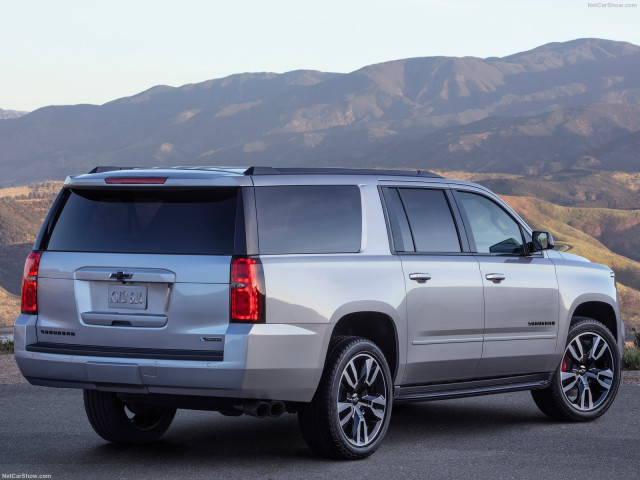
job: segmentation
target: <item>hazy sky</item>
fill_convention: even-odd
[[[585,37],[598,37],[640,44],[640,7],[606,8],[607,2],[590,2],[578,0],[265,0],[0,0],[0,109],[32,110],[50,104],[104,103],[117,98],[134,94],[158,84],[177,86],[242,72],[268,71],[279,72],[301,69],[348,72],[373,63],[410,57],[439,55],[487,57],[508,55],[547,43]],[[640,4],[640,0],[618,0],[625,4],[631,2]]]

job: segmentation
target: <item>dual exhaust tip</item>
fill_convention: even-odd
[[[284,402],[280,401],[263,401],[258,400],[254,401],[244,401],[242,404],[242,410],[245,414],[259,418],[264,418],[268,416],[277,417],[285,413],[286,409]]]

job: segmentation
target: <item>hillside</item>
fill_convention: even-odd
[[[10,294],[0,286],[0,327],[13,325],[15,319],[20,312],[20,296]]]
[[[0,189],[0,325],[10,325],[18,314],[22,274],[25,259],[32,247],[36,236],[49,208],[61,186],[62,182],[51,181],[39,184],[31,184],[27,186]]]
[[[608,265],[615,271],[620,293],[621,311],[626,324],[638,328],[640,327],[640,262],[632,260],[612,251],[602,242],[582,230],[583,228],[599,236],[613,232],[635,221],[637,226],[640,221],[637,217],[640,211],[625,212],[597,209],[560,207],[534,198],[503,196],[505,201],[534,228],[547,230],[551,232],[556,242],[556,248],[585,257],[594,262]]]
[[[458,171],[437,171],[443,176],[473,181],[486,186],[499,194],[518,197],[533,197],[549,203],[538,202],[546,217],[553,218],[578,229],[597,239],[614,252],[636,261],[640,261],[640,178],[640,173],[602,172],[578,169],[560,172],[554,175],[532,176],[501,174],[483,174]],[[581,208],[556,208],[557,205]]]
[[[496,192],[502,194],[516,196],[528,196],[541,199],[558,205],[569,206],[631,210],[640,208],[640,172],[612,172],[584,169],[580,168],[564,170],[553,174],[541,175],[523,175],[492,173],[475,173],[447,170],[439,170],[440,174],[447,177],[464,179],[481,183]]]
[[[577,240],[586,241],[585,237],[576,236],[575,232],[567,230],[569,228],[577,230],[584,234],[597,240],[613,252],[629,258],[637,257],[640,247],[640,239],[637,234],[640,223],[640,210],[618,210],[599,208],[573,208],[561,207],[536,199],[525,197],[511,197],[510,204],[525,216],[533,221],[537,222],[551,219],[554,225],[567,236],[567,242],[575,246]],[[635,287],[640,289],[640,282]],[[640,280],[640,267],[638,272]],[[544,225],[538,225],[540,229]]]
[[[622,252],[628,247],[633,254],[633,245],[638,245],[636,232],[640,223],[640,210],[622,210],[598,208],[563,207],[536,198],[504,195],[504,199],[533,227],[551,231],[560,249],[584,256],[593,261],[609,265],[616,271],[623,315],[626,325],[640,327],[640,262],[626,258]],[[43,184],[33,184],[23,187],[0,189],[0,326],[12,324],[18,312],[20,288],[23,264],[48,209],[61,185],[61,182],[47,182]],[[448,172],[448,176],[484,183],[488,180],[495,180],[496,175]],[[517,180],[517,176],[505,176],[513,181]]]
[[[161,86],[99,106],[89,105],[45,107],[18,118],[0,121],[0,183],[6,185],[63,177],[70,173],[85,172],[99,164],[140,165],[184,164],[205,165],[256,165],[408,166],[536,175],[583,166],[600,170],[636,172],[640,122],[640,46],[592,38],[554,43],[503,58],[431,57],[405,59],[368,66],[347,74],[300,71],[284,73],[245,73],[176,88]]]
[[[623,316],[626,324],[640,329],[640,216],[640,173],[604,172],[580,170],[558,172],[554,175],[532,176],[500,174],[473,173],[458,171],[438,171],[441,175],[475,182],[484,185],[498,193],[534,228],[551,231],[557,243],[557,248],[586,257],[592,261],[608,265],[616,272]],[[610,205],[617,208],[605,208],[600,205]]]

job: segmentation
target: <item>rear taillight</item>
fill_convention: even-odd
[[[264,277],[261,263],[259,259],[246,257],[233,257],[231,268],[231,282],[230,286],[231,290],[231,322],[264,322],[264,305],[265,301],[264,284]]]
[[[21,300],[21,312],[27,314],[37,314],[37,281],[39,264],[41,253],[37,252],[31,252],[27,258],[24,267]]]

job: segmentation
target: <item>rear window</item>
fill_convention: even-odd
[[[56,221],[49,239],[47,250],[56,251],[173,254],[231,255],[233,251],[238,188],[217,188],[192,190],[95,190],[91,191],[77,190],[71,191]]]
[[[326,253],[354,253],[359,251],[361,246],[361,231],[362,225],[360,192],[357,186],[342,185],[330,186],[286,186],[260,187],[255,189],[258,219],[259,246],[261,254]]]
[[[404,208],[410,224],[416,251],[428,253],[439,252],[461,252],[461,248],[456,227],[453,218],[452,213],[443,190],[411,188],[401,188],[399,190]]]

